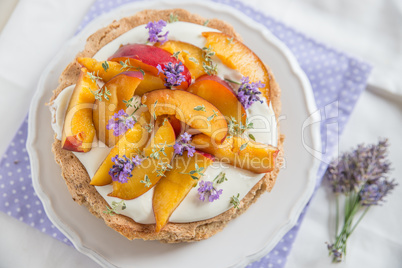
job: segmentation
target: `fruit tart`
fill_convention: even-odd
[[[104,220],[106,224],[129,239],[159,240],[170,243],[203,240],[222,230],[228,222],[244,212],[262,193],[272,190],[280,168],[280,158],[283,153],[283,138],[276,120],[280,112],[280,90],[270,69],[243,43],[241,38],[229,24],[217,19],[206,19],[181,9],[166,10],[146,10],[112,23],[89,37],[84,50],[77,55],[60,76],[59,85],[50,101],[55,135],[53,152],[72,197],[78,203],[87,207],[91,213]]]

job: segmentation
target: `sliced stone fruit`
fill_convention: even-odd
[[[275,160],[278,153],[278,149],[272,146],[241,138],[236,136],[228,138],[221,144],[218,144],[211,142],[211,138],[203,134],[197,134],[192,137],[192,142],[196,149],[210,154],[217,158],[220,161],[244,169],[257,173],[266,173],[272,171],[275,166]]]
[[[121,183],[117,181],[113,181],[113,191],[107,195],[127,200],[133,199],[138,197],[150,190],[163,176],[165,172],[161,169],[167,165],[171,163],[174,151],[173,146],[175,142],[175,134],[173,129],[168,120],[165,120],[156,132],[149,145],[144,150],[145,158],[139,166],[134,167],[131,173],[132,177],[130,177],[126,183]],[[146,182],[150,183],[147,186]]]
[[[197,183],[201,175],[197,173],[192,174],[193,176],[198,178],[197,180],[191,177],[191,175],[182,173],[189,173],[197,168],[203,167],[204,171],[213,161],[213,157],[204,153],[195,152],[193,157],[189,157],[186,152],[181,156],[177,155],[173,161],[172,170],[165,173],[165,177],[162,178],[155,187],[152,204],[156,222],[156,232],[159,232],[167,223],[171,215],[190,191]]]
[[[174,55],[177,53],[177,58],[184,63],[184,64],[189,70],[193,79],[196,79],[201,76],[206,74],[202,64],[204,60],[203,55],[203,50],[191,44],[185,42],[170,40],[161,45],[160,43],[156,43],[155,45],[165,50]]]
[[[270,80],[268,71],[265,65],[255,53],[240,41],[223,33],[217,32],[203,32],[202,34],[206,39],[206,47],[211,46],[217,57],[226,65],[231,68],[239,71],[244,76],[249,78],[251,82],[257,82],[259,81],[265,85],[265,87],[259,89],[269,104],[270,96],[270,86],[269,82]]]
[[[98,139],[103,142],[109,147],[111,147],[115,145],[119,138],[113,135],[113,129],[106,129],[110,119],[112,119],[113,115],[121,110],[126,111],[127,107],[126,102],[132,98],[137,87],[143,78],[142,73],[137,71],[127,71],[116,76],[103,86],[101,90],[105,96],[98,99],[95,102],[93,114],[93,119]]]
[[[180,63],[180,61],[173,57],[172,54],[160,48],[143,44],[129,44],[120,47],[109,59],[110,61],[121,62],[125,62],[131,66],[140,68],[144,71],[149,73],[155,76],[159,76],[163,79],[165,78],[164,74],[159,73],[157,66],[160,65],[163,71],[166,64],[171,63],[175,65]],[[184,64],[184,70],[182,73],[185,79],[185,81],[175,88],[182,89],[186,89],[191,83],[191,75],[189,71]]]
[[[165,89],[164,83],[160,77],[152,75],[146,72],[145,73],[144,78],[138,86],[135,92],[135,95],[142,96],[146,93],[154,90],[161,89]]]
[[[103,186],[112,183],[112,178],[109,174],[110,169],[113,167],[114,163],[111,159],[116,156],[121,157],[125,156],[131,159],[134,156],[141,152],[145,146],[149,138],[149,134],[145,127],[150,122],[151,118],[149,113],[145,111],[140,117],[137,123],[122,136],[117,143],[111,150],[110,152],[96,172],[91,180],[90,184],[96,186]]]
[[[108,82],[117,75],[127,71],[139,71],[138,67],[131,68],[129,67],[125,67],[119,63],[113,61],[99,62],[92,58],[86,58],[78,57],[77,62],[86,67],[88,71],[101,78],[104,83]],[[161,89],[165,88],[163,80],[158,76],[156,76],[144,71],[144,77],[138,86],[135,94],[141,96],[147,92],[157,89]],[[103,64],[108,64],[106,69],[102,66],[106,66]]]
[[[95,129],[92,117],[93,111],[93,107],[95,100],[95,96],[90,92],[98,90],[96,82],[91,79],[86,68],[82,68],[77,82],[70,100],[65,117],[61,141],[63,149],[78,152],[87,152],[91,150],[93,141],[95,134]]]
[[[194,94],[180,90],[171,90],[165,89],[163,90],[155,90],[145,94],[142,98],[142,103],[146,104],[152,116],[169,115],[174,115],[177,119],[211,137],[215,140],[220,143],[224,140],[228,133],[227,123],[224,117],[218,108],[217,108],[206,100]],[[201,110],[197,107],[202,107],[202,110]]]
[[[105,83],[109,81],[114,77],[119,74],[125,71],[138,71],[137,69],[131,68],[123,68],[123,66],[117,62],[108,61],[106,62],[108,67],[107,66],[106,71],[104,67],[105,62],[100,62],[92,58],[86,57],[79,57],[76,59],[78,63],[88,69],[88,71],[101,78]]]
[[[217,76],[204,75],[196,80],[186,91],[196,94],[209,102],[219,109],[220,112],[225,116],[227,120],[231,120],[232,117],[238,122],[242,122],[243,125],[246,125],[247,116],[246,111],[242,105],[238,100],[236,95],[228,83],[221,79]]]

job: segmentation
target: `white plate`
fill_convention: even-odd
[[[299,215],[313,193],[319,160],[312,155],[320,150],[320,137],[319,124],[312,124],[309,128],[302,129],[310,121],[318,122],[312,90],[305,75],[288,49],[265,28],[236,10],[228,6],[209,2],[205,4],[184,2],[180,4],[170,4],[166,2],[141,2],[124,6],[94,20],[79,34],[70,41],[53,60],[43,73],[30,108],[29,119],[28,151],[30,156],[32,171],[33,184],[49,218],[72,242],[77,249],[104,266],[135,267],[229,267],[240,267],[257,260],[267,254],[296,223]],[[86,38],[99,28],[107,25],[115,19],[127,16],[145,8],[173,8],[180,7],[208,18],[219,18],[232,24],[243,37],[245,43],[254,51],[271,67],[282,90],[282,114],[280,122],[282,132],[286,135],[285,150],[286,167],[282,170],[273,191],[265,194],[240,217],[234,220],[221,232],[205,241],[170,245],[152,241],[130,241],[106,226],[103,221],[93,216],[83,207],[78,206],[72,199],[60,174],[60,169],[53,159],[51,148],[53,134],[50,124],[51,119],[48,109],[44,104],[48,101],[57,85],[58,77],[67,64],[73,60],[76,53],[83,49]],[[310,150],[305,149],[305,140],[310,146]]]

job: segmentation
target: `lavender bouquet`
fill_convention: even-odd
[[[334,160],[329,166],[327,171],[325,177],[329,182],[332,189],[336,196],[336,235],[334,244],[328,244],[328,250],[333,262],[342,262],[342,257],[346,255],[346,248],[347,240],[369,209],[373,206],[379,205],[384,201],[384,197],[397,185],[394,180],[390,180],[385,176],[390,170],[390,163],[386,158],[387,154],[388,140],[380,140],[378,145],[359,145],[355,150],[343,154],[338,160]],[[340,210],[340,195],[344,195],[344,211],[343,226],[339,233],[339,226],[341,221],[339,212]]]

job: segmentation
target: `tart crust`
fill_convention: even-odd
[[[251,204],[255,202],[261,194],[272,189],[274,185],[282,163],[284,135],[280,134],[278,142],[279,153],[275,169],[264,176],[248,193],[240,202],[240,209],[232,208],[221,214],[206,220],[187,223],[168,223],[160,232],[156,233],[154,224],[141,224],[123,215],[110,215],[104,213],[107,203],[90,183],[90,178],[85,168],[72,152],[62,149],[60,140],[55,139],[52,148],[56,161],[61,167],[63,177],[74,201],[81,205],[86,206],[91,213],[100,218],[110,227],[129,239],[159,240],[168,243],[199,241],[210,237],[223,229],[229,221],[244,213]],[[180,21],[190,22],[203,25],[206,19],[182,9],[171,9],[169,10],[144,10],[130,17],[115,21],[108,26],[99,30],[88,38],[84,51],[80,52],[76,57],[91,57],[102,47],[122,34],[137,26],[162,19],[167,20],[172,12],[179,17]],[[50,103],[55,99],[62,90],[71,85],[76,83],[80,72],[80,65],[74,60],[68,65],[59,78],[59,85],[53,93]],[[280,89],[274,78],[272,71],[267,67],[270,77],[270,96],[273,109],[277,118],[281,112]],[[207,27],[217,29],[240,40],[242,39],[229,24],[217,19],[210,19]]]

